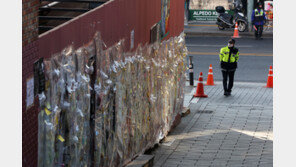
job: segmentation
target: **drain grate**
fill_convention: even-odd
[[[206,114],[212,114],[214,112],[210,110],[198,110],[197,113]]]

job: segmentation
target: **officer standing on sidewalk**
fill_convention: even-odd
[[[256,9],[253,11],[252,16],[252,25],[256,26],[254,27],[255,31],[255,36],[256,40],[259,39],[263,39],[261,38],[263,30],[263,25],[265,24],[266,20],[265,13],[262,7],[262,3],[259,2]]]
[[[237,67],[237,62],[239,58],[239,53],[238,49],[234,47],[235,41],[234,39],[230,39],[228,42],[228,46],[221,48],[219,58],[220,56],[220,64],[222,72],[223,77],[223,81],[224,95],[227,96],[231,95],[231,91],[233,86],[234,78],[234,74]],[[229,82],[227,87],[227,80],[229,76]]]

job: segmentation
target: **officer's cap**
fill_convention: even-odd
[[[233,44],[235,44],[235,40],[234,39],[230,39],[228,42],[228,43]]]

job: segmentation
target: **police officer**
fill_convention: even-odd
[[[239,58],[239,51],[238,49],[234,47],[235,41],[234,39],[230,39],[228,42],[228,46],[221,48],[219,58],[220,56],[220,64],[222,72],[223,80],[224,95],[227,96],[231,95],[231,91],[233,86],[234,76],[235,71],[237,67],[237,62]],[[229,77],[229,82],[227,86],[227,80]]]
[[[255,27],[255,36],[256,40],[258,39],[262,39],[261,36],[262,36],[263,26],[265,24],[266,20],[265,13],[262,7],[262,3],[259,2],[256,9],[255,8],[252,14],[252,23]]]

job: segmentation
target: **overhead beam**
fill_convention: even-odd
[[[39,28],[38,26],[39,30],[50,30],[56,27],[54,26],[39,26]]]
[[[91,0],[41,0],[41,1],[56,2],[64,2],[79,3],[91,3],[102,4],[108,1],[108,0],[97,1]]]
[[[46,20],[70,20],[74,18],[75,17],[67,16],[39,16],[39,19]]]
[[[54,8],[40,7],[39,10],[42,11],[63,11],[78,12],[85,12],[89,11],[89,9],[77,8]]]

